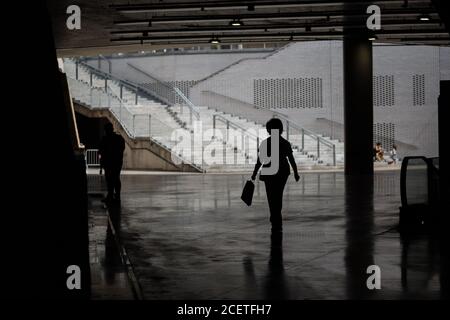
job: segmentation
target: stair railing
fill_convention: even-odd
[[[167,89],[169,93],[173,94],[178,97],[185,103],[181,105],[181,112],[183,112],[183,106],[187,106],[189,110],[190,114],[190,123],[192,126],[193,120],[193,115],[198,120],[200,120],[200,114],[196,111],[196,107],[185,95],[179,88],[171,85],[140,69],[131,63],[126,63],[129,67],[150,80]],[[170,101],[169,97],[165,97],[160,95],[156,92],[152,92],[152,94],[157,95],[162,99],[166,100],[168,105],[172,106],[175,103],[172,101]],[[143,89],[151,91],[148,87]]]
[[[226,133],[223,141],[227,144],[229,143],[230,135],[230,129],[240,130],[241,134],[241,140],[242,150],[246,156],[250,156],[251,150],[250,140],[254,140],[254,150],[257,152],[259,149],[260,142],[260,138],[259,134],[255,135],[251,133],[247,129],[240,125],[218,114],[213,114],[213,137],[217,137],[216,134],[217,127],[218,122],[223,122],[226,126]],[[245,141],[247,136],[247,142],[249,142],[247,151],[246,149],[246,145]]]
[[[284,120],[286,124],[286,136],[289,141],[289,136],[292,129],[294,129],[301,133],[301,151],[304,151],[305,147],[305,136],[312,138],[316,143],[316,151],[317,159],[320,159],[321,155],[321,145],[330,148],[332,152],[332,156],[333,166],[336,166],[336,145],[333,143],[319,136],[315,133],[309,130],[302,127],[296,123],[291,120],[285,115],[276,111],[271,111],[274,117]]]
[[[167,146],[152,138],[152,121],[162,122],[151,117],[151,114],[137,114],[132,112],[130,108],[131,106],[120,97],[121,93],[118,93],[107,81],[104,88],[92,87],[92,83],[87,83],[79,80],[67,73],[67,77],[72,97],[72,98],[92,109],[99,108],[103,108],[107,109],[113,114],[129,137],[133,139],[140,138],[146,138],[148,133],[148,138],[154,143],[162,148],[171,152],[171,156],[179,160],[178,163],[185,163],[193,167],[202,172],[205,172],[203,165],[196,164],[180,156],[174,152]],[[141,126],[136,126],[142,117],[146,118],[140,122]],[[76,69],[76,76],[80,71]],[[139,130],[143,127],[143,131]],[[97,71],[95,73],[99,75]]]

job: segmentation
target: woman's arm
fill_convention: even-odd
[[[288,155],[288,159],[291,166],[294,172],[294,176],[296,181],[299,181],[300,178],[298,172],[297,166],[295,160],[293,156],[293,153],[289,153]]]
[[[261,164],[260,160],[258,155],[257,161],[255,165],[253,173],[251,179],[254,180],[256,179],[256,176],[259,170],[262,165],[262,162]]]

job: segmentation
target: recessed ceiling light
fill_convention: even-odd
[[[232,26],[241,26],[243,25],[242,21],[239,20],[241,19],[234,19],[228,23]]]
[[[430,21],[430,16],[424,14],[420,16],[419,19],[421,21]]]
[[[217,37],[213,37],[209,42],[212,44],[219,44],[220,42],[219,38]]]

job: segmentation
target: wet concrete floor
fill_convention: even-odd
[[[248,208],[240,199],[243,186],[248,176],[236,174],[222,175],[122,175],[122,203],[109,214],[115,216],[116,230],[133,266],[134,273],[145,299],[437,299],[448,296],[448,257],[440,240],[426,234],[402,237],[396,229],[400,202],[399,171],[375,172],[373,182],[353,181],[340,173],[305,173],[297,184],[290,176],[285,190],[283,209],[283,237],[271,237],[268,206],[263,182],[257,182],[252,206]],[[379,266],[381,274],[381,290],[368,290],[366,282],[369,276],[366,269],[371,265]],[[93,199],[90,214],[100,214],[102,209],[99,199]],[[118,297],[128,297],[119,289]],[[117,281],[123,280],[119,271]]]

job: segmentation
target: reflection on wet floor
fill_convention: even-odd
[[[271,236],[264,185],[257,182],[252,207],[247,207],[239,198],[247,177],[240,175],[166,175],[122,176],[123,186],[121,220],[121,240],[133,264],[135,273],[146,299],[416,299],[428,299],[448,297],[448,257],[440,239],[423,235],[419,237],[402,237],[394,228],[398,222],[399,192],[399,171],[376,172],[373,179],[350,180],[340,173],[318,173],[304,174],[298,184],[291,177],[286,187],[283,207],[284,231],[282,236]],[[374,263],[381,268],[381,290],[368,290],[366,268]]]
[[[132,299],[134,298],[128,277],[126,268],[123,265],[121,257],[112,230],[111,225],[108,221],[108,216],[105,209],[101,203],[99,198],[91,197],[89,203],[90,210],[89,221],[90,255],[90,260],[92,284],[92,299],[106,299],[110,300],[115,299]],[[109,213],[116,232],[120,226],[120,207],[111,207]]]

